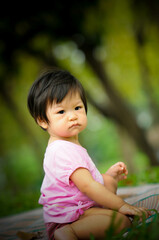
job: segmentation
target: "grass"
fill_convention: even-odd
[[[38,204],[38,200],[40,196],[40,192],[41,180],[40,178],[39,181],[32,181],[32,183],[29,182],[27,186],[24,188],[19,187],[19,189],[16,189],[16,192],[12,191],[14,190],[12,186],[9,189],[9,186],[4,189],[6,190],[2,192],[4,193],[0,195],[0,217],[8,216],[33,209],[41,207],[42,206]],[[138,174],[129,175],[128,179],[124,180],[119,183],[119,187],[124,186],[135,186],[143,184],[152,183],[158,183],[159,181],[159,167],[152,167],[146,171],[142,172]],[[19,178],[19,180],[21,179],[21,183],[23,182],[21,178]]]
[[[6,177],[1,172],[0,177],[0,189],[3,194],[0,195],[0,217],[8,216],[33,209],[41,207],[42,206],[38,204],[38,200],[40,196],[40,190],[41,184],[43,177],[39,172],[37,168],[35,163],[33,164],[31,160],[31,154],[23,148],[23,154],[25,152],[26,160],[21,162],[22,156],[13,161],[13,156],[8,159],[9,163],[4,165],[5,161],[3,161],[3,166],[0,168],[6,173]],[[145,170],[147,171],[141,171],[135,174],[128,175],[127,179],[119,183],[119,187],[124,186],[136,186],[144,184],[153,183],[159,183],[159,167],[155,166],[156,167],[150,167]],[[25,168],[25,175],[22,170]],[[25,166],[22,165],[25,163]],[[4,180],[8,179],[8,181]],[[105,164],[104,165],[105,168]]]
[[[131,228],[124,230],[118,234],[116,235],[114,235],[115,229],[119,226],[120,222],[118,222],[115,226],[114,223],[115,214],[110,227],[105,233],[105,237],[100,239],[103,240],[122,240],[120,239],[129,240],[158,240],[159,238],[159,214],[155,209],[151,209],[152,213],[153,213],[151,222],[147,222],[144,215],[143,214],[143,218],[142,222],[139,223],[139,219],[137,216],[134,220],[132,224]],[[95,240],[95,238],[92,234],[90,237],[90,240]]]
[[[119,187],[122,186],[136,186],[145,184],[158,183],[159,183],[159,167],[155,166],[156,167],[149,167],[147,170],[138,172],[134,174],[128,175],[128,178],[126,180],[119,182]]]
[[[12,194],[14,193],[10,191],[6,191],[3,195],[0,196],[0,217],[3,217],[12,215],[16,214],[33,209],[39,208],[40,207],[39,203],[38,205],[39,191],[33,191],[25,190],[21,192],[16,193],[18,194]]]
[[[0,207],[1,205],[0,213],[0,217],[2,217],[15,214],[33,209],[40,207],[38,201],[40,194],[41,179],[38,180],[33,178],[30,187],[31,175],[29,181],[22,189],[21,185],[23,186],[23,177],[17,179],[21,180],[21,184],[16,190],[17,191],[10,190],[9,186],[3,192],[0,197]],[[124,236],[122,231],[119,235],[114,236],[115,227],[112,221],[111,227],[107,230],[104,240],[119,240],[123,239],[128,240],[158,240],[159,238],[159,213],[155,212],[155,216],[152,222],[148,224],[143,220],[142,224],[139,225],[138,220],[139,219],[135,219],[130,229],[129,229]],[[159,183],[159,167],[152,167],[144,171],[139,174],[135,174],[129,175],[128,179],[120,182],[119,186],[135,186],[143,184],[152,183]],[[95,240],[94,236],[90,236],[90,240]]]

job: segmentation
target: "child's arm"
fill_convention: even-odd
[[[109,208],[115,210],[120,211],[120,213],[131,215],[137,215],[142,216],[143,211],[146,215],[148,218],[148,214],[145,208],[139,208],[132,206],[128,204],[122,199],[118,196],[107,189],[105,186],[94,180],[92,176],[88,170],[83,168],[80,168],[73,172],[73,173],[70,178],[78,188],[79,190],[85,194],[91,199],[96,202],[100,205],[106,208]]]
[[[102,174],[104,182],[105,187],[109,190],[114,193],[116,193],[118,184],[118,182],[122,180],[127,178],[128,170],[127,171],[127,166],[122,162],[117,162],[117,163],[111,166],[106,172],[107,173]]]
[[[119,210],[118,209],[123,206],[125,202],[120,198],[116,195],[108,190],[105,186],[94,180],[91,174],[87,169],[83,168],[79,168],[74,172],[73,173],[70,178],[72,180],[79,190],[85,194],[91,199],[98,203],[98,204],[107,208]]]

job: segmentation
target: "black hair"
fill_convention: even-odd
[[[28,108],[32,116],[35,119],[36,123],[38,119],[44,121],[48,123],[49,121],[46,114],[46,111],[48,104],[52,104],[55,100],[56,103],[60,103],[71,90],[72,94],[74,92],[78,92],[84,105],[86,113],[87,113],[87,102],[84,89],[81,83],[72,75],[67,71],[65,70],[61,70],[57,69],[59,70],[50,70],[45,72],[37,79],[35,81],[32,85],[29,92],[28,97]]]

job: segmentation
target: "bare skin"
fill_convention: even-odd
[[[114,193],[116,193],[117,189],[118,182],[127,178],[128,171],[126,165],[122,162],[117,162],[117,163],[110,167],[105,174],[102,174],[104,182],[105,187],[109,190]]]
[[[84,168],[79,168],[74,171],[70,177],[70,179],[80,191],[101,206],[101,208],[93,207],[85,211],[83,215],[76,221],[61,228],[56,230],[54,234],[56,240],[66,240],[85,239],[89,239],[91,232],[97,239],[105,236],[105,230],[109,228],[112,220],[112,216],[115,210],[116,214],[115,223],[121,220],[120,226],[116,229],[116,233],[120,232],[123,229],[129,227],[131,223],[126,215],[135,215],[142,216],[143,212],[144,212],[148,218],[149,212],[144,208],[138,208],[130,205],[123,201],[123,199],[116,195],[118,181],[126,178],[128,173],[125,163],[119,162],[108,169],[108,171],[103,175],[104,185],[94,180],[90,172]],[[87,117],[84,105],[78,92],[71,94],[69,91],[65,98],[59,103],[55,101],[47,106],[46,114],[49,121],[47,122],[39,118],[37,120],[38,124],[43,128],[46,129],[50,136],[49,143],[50,143],[56,140],[65,140],[80,145],[78,138],[79,133],[85,129],[87,125]]]
[[[108,229],[111,223],[112,217],[112,213],[114,213],[110,210],[103,209],[105,210],[103,210],[99,208],[94,208],[87,210],[84,215],[80,219],[69,225],[64,226],[64,227],[57,230],[56,231],[54,235],[56,240],[67,240],[86,239],[90,239],[90,234],[94,235],[96,239],[99,239],[105,236],[105,230]],[[130,226],[130,223],[127,217],[119,213],[117,213],[115,221],[115,223],[119,222],[121,219],[121,224],[119,228],[117,229],[116,233],[120,232],[123,229]]]
[[[88,196],[103,206],[103,208],[99,208],[93,207],[85,211],[83,215],[76,221],[61,228],[55,231],[54,235],[56,240],[63,240],[90,239],[90,234],[93,234],[96,239],[99,239],[105,236],[105,232],[109,227],[112,221],[112,217],[115,209],[116,215],[114,224],[118,223],[120,220],[121,224],[117,228],[115,233],[119,233],[123,229],[130,227],[131,223],[129,219],[126,215],[137,215],[141,217],[144,212],[147,218],[150,213],[144,208],[138,208],[130,205],[125,202],[115,194],[117,189],[117,184],[119,180],[125,179],[128,173],[126,166],[124,163],[119,162],[111,167],[103,176],[104,182],[104,186],[98,183],[93,181],[86,169],[79,169],[75,171],[76,173],[71,176],[72,181],[74,181],[77,186],[82,191]],[[88,187],[85,182],[81,183],[77,180],[82,175],[81,179],[85,179],[86,182],[88,176],[88,182],[93,184],[88,184]]]

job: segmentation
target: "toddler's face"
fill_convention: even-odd
[[[40,124],[44,129],[45,127],[50,135],[50,138],[54,139],[65,139],[69,141],[70,140],[71,141],[78,138],[78,134],[87,127],[87,117],[84,105],[78,92],[75,93],[68,93],[61,103],[55,103],[54,101],[52,105],[48,105],[46,113],[49,121],[49,123],[43,122]]]

